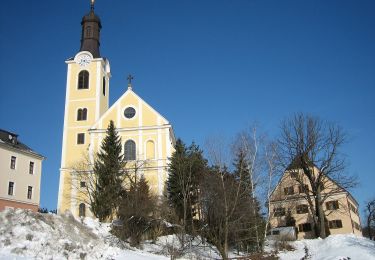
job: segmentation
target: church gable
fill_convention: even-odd
[[[110,121],[113,120],[115,124],[116,128],[121,128],[125,129],[132,128],[146,128],[165,125],[169,124],[168,120],[167,120],[154,109],[135,93],[129,88],[98,120],[90,129],[106,129]]]

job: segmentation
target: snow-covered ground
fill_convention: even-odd
[[[174,235],[160,237],[155,241],[147,241],[142,244],[142,250],[133,248],[126,243],[120,241],[110,233],[110,225],[101,223],[90,218],[82,220],[77,220],[70,215],[41,214],[19,209],[8,209],[0,213],[0,260],[7,259],[119,259],[142,260],[146,259],[155,260],[168,259],[180,247],[179,238]],[[286,260],[300,259],[305,256],[306,247],[310,258],[305,259],[338,260],[368,260],[375,259],[375,242],[370,240],[352,235],[333,235],[324,240],[316,239],[290,242],[295,251],[286,251],[278,253],[279,259]],[[191,238],[191,243],[187,243],[184,253],[180,259],[221,259],[215,248],[208,244],[204,244],[198,239]],[[229,257],[236,257],[232,253]],[[272,246],[267,249],[272,251]]]
[[[296,249],[293,251],[285,251],[278,254],[281,260],[299,260],[307,254],[305,248],[307,248],[308,257],[304,259],[319,260],[375,260],[375,241],[372,241],[366,238],[356,236],[352,234],[348,234],[344,235],[332,235],[324,239],[307,239],[299,241],[290,242],[290,245]]]
[[[122,242],[110,233],[110,225],[101,223],[96,220],[90,218],[86,218],[82,220],[76,220],[72,215],[61,215],[34,213],[30,211],[18,209],[7,209],[0,213],[0,260],[7,259],[123,259],[140,260],[148,259],[152,260],[167,259],[179,248],[179,239],[175,236],[167,236],[159,237],[157,241],[146,241],[142,246],[142,250],[131,247],[126,243]],[[201,244],[198,239],[192,239],[191,243],[189,243],[182,258],[189,259],[205,259],[220,258],[215,249],[207,244]]]

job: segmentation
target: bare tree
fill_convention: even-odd
[[[206,174],[202,187],[203,199],[202,201],[204,214],[204,220],[207,225],[205,234],[209,241],[215,245],[224,259],[228,257],[228,248],[234,246],[243,250],[251,246],[252,250],[259,250],[261,246],[260,229],[263,222],[259,212],[259,204],[255,196],[255,173],[257,173],[258,155],[258,142],[256,132],[251,132],[250,136],[244,132],[237,137],[235,144],[225,143],[223,139],[217,139],[211,138],[206,143],[208,154],[212,167],[210,172]],[[232,162],[231,157],[235,157],[233,173],[227,166]],[[233,152],[229,156],[228,152]]]
[[[277,147],[277,143],[273,142],[271,142],[266,145],[264,159],[265,157],[266,167],[264,173],[265,174],[263,178],[265,181],[263,186],[266,200],[267,207],[266,224],[264,231],[264,239],[266,236],[267,232],[271,217],[272,217],[273,212],[270,211],[271,207],[271,195],[273,190],[275,186],[275,181],[278,176],[279,171],[278,170],[278,165],[277,163],[279,159],[278,149]]]
[[[375,199],[372,199],[366,203],[365,210],[367,225],[366,229],[368,230],[368,234],[367,234],[370,239],[375,240],[375,234],[373,234],[373,230],[375,229]]]
[[[314,228],[316,236],[326,238],[326,232],[325,213],[323,209],[323,203],[335,193],[354,187],[356,184],[356,179],[345,173],[345,162],[342,155],[340,154],[340,150],[345,141],[345,135],[341,127],[312,116],[301,114],[296,115],[283,121],[281,127],[281,136],[278,141],[281,152],[281,162],[286,169],[295,172],[297,176],[296,180],[302,185],[306,199],[313,217]],[[304,188],[307,181],[311,187],[311,191]]]
[[[250,175],[250,187],[246,187],[246,190],[250,191],[252,199],[252,205],[256,200],[257,190],[262,188],[263,185],[267,182],[264,177],[264,170],[265,158],[264,154],[266,142],[265,141],[265,135],[259,133],[257,124],[253,124],[247,129],[243,131],[238,134],[234,143],[234,153],[242,152],[245,156]],[[257,245],[257,250],[261,249],[261,240],[260,233],[261,227],[257,225],[254,227],[255,231],[255,238]],[[253,216],[256,216],[257,212],[257,208],[252,206]],[[240,185],[246,185],[245,183]]]

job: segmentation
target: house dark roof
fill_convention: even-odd
[[[17,134],[1,129],[0,130],[0,144],[22,151],[26,152],[31,153],[37,156],[43,157],[43,156],[34,151],[29,147],[25,144],[19,141],[18,136]]]

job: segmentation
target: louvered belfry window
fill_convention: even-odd
[[[78,78],[78,89],[88,89],[89,87],[89,72],[85,70],[83,70],[79,73]]]

